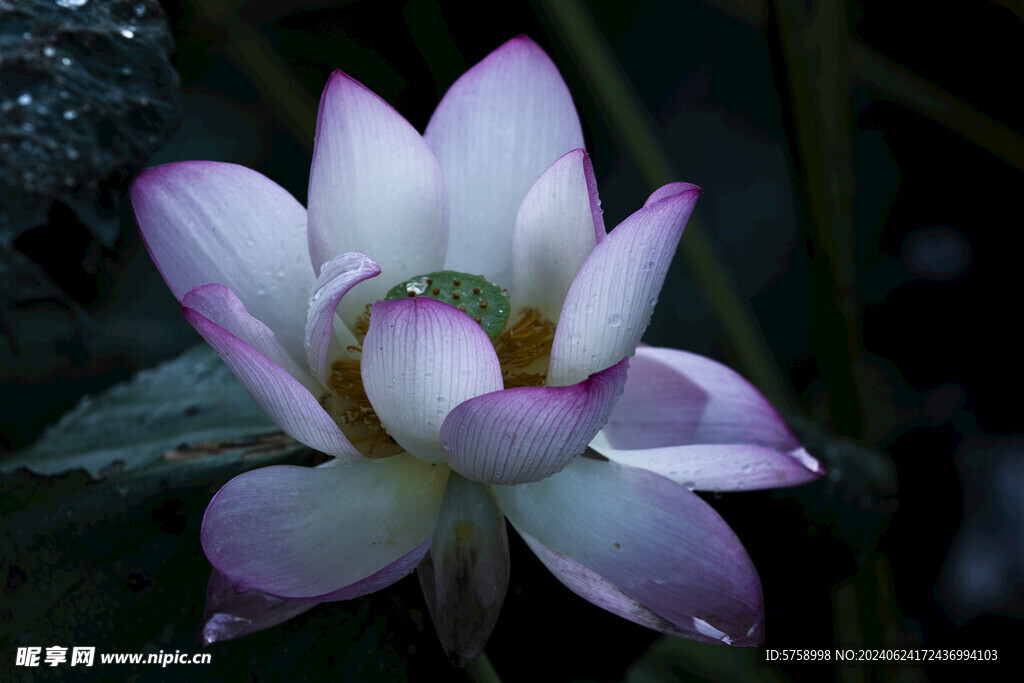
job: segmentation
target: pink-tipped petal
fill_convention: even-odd
[[[493,346],[483,329],[466,314],[445,303],[425,297],[379,301],[373,307],[368,331],[363,344],[361,371],[365,391],[378,417],[390,436],[410,453],[428,462],[445,463],[438,437],[441,425],[452,408],[472,397],[502,388],[501,369]]]
[[[317,379],[326,387],[327,361],[332,335],[335,312],[341,299],[356,285],[379,274],[381,270],[377,263],[365,255],[353,252],[343,254],[324,263],[310,297],[305,332],[305,346],[307,362]]]
[[[406,454],[380,459],[362,458],[321,468],[274,466],[247,472],[229,481],[212,500],[204,518],[201,539],[204,551],[214,567],[229,577],[236,591],[257,589],[283,599],[344,599],[382,587],[410,571],[424,554],[438,516],[449,469],[426,464]],[[390,571],[397,563],[402,571]]]
[[[311,392],[322,391],[322,386],[317,383],[305,368],[297,363],[285,349],[279,344],[273,331],[260,321],[250,315],[241,301],[229,288],[220,284],[213,283],[199,286],[184,295],[181,300],[182,306],[197,312],[204,317],[251,346],[296,379]]]
[[[249,313],[273,330],[279,342],[297,362],[304,358],[302,330],[305,320],[305,307],[314,278],[306,247],[306,210],[284,189],[255,171],[228,163],[192,161],[173,163],[143,170],[132,184],[130,194],[136,218],[150,254],[177,300],[199,285],[216,282],[229,287],[244,304]]]
[[[637,349],[623,395],[610,417],[605,433],[611,446],[622,449],[635,449],[694,444],[720,444],[745,443],[772,447],[784,452],[799,448],[800,444],[774,408],[756,388],[731,368],[703,356],[675,349],[642,346]]]
[[[643,206],[647,207],[670,196],[678,194],[682,192],[691,191],[701,192],[701,188],[695,184],[684,182],[674,182],[665,185],[657,189],[648,197]]]
[[[693,493],[667,479],[643,470],[585,458],[576,461],[562,472],[539,482],[509,487],[495,485],[490,489],[503,512],[531,546],[542,548],[538,555],[565,584],[588,600],[622,616],[669,633],[684,633],[688,638],[739,645],[758,645],[763,637],[763,603],[759,578],[742,544],[718,514]],[[662,628],[636,603],[671,625]],[[575,571],[576,565],[586,569],[581,573]]]
[[[700,192],[683,182],[680,190],[642,208],[621,223],[592,252],[575,279],[564,302],[553,343],[547,379],[549,385],[558,386],[573,384],[633,353],[648,323],[669,266],[684,228]]]
[[[587,445],[604,425],[626,380],[629,359],[623,360],[575,385],[566,387],[524,387],[490,393],[470,399],[454,408],[445,420],[440,433],[440,439],[449,463],[454,470],[473,480],[491,484],[515,484],[537,481],[562,470],[585,451]]]
[[[819,479],[826,471],[803,447],[788,451],[780,451],[770,447],[739,443],[735,444],[702,444],[632,450],[624,450],[602,447],[600,436],[590,444],[598,452],[614,462],[651,471],[666,477],[692,490],[719,491],[734,491],[789,487],[804,484]]]
[[[321,98],[309,185],[309,252],[318,273],[324,262],[352,250],[367,254],[379,264],[383,277],[358,284],[341,304],[342,319],[351,327],[362,313],[366,304],[383,298],[389,287],[406,278],[439,269],[443,263],[447,240],[447,200],[438,162],[418,132],[394,109],[366,87],[338,70],[331,75]]]
[[[316,397],[298,380],[251,345],[223,328],[195,309],[182,305],[182,312],[186,318],[221,357],[257,403],[286,433],[305,445],[336,457],[361,459],[360,455],[321,406]]]
[[[825,468],[804,450],[769,402],[748,382],[732,369],[703,356],[673,349],[640,346],[633,359],[624,392],[601,434],[590,446],[613,461],[654,471],[692,489],[724,491],[770,488],[799,485],[822,477]]]
[[[449,199],[451,236],[445,268],[481,274],[500,284],[511,282],[512,234],[518,208],[531,186],[556,159],[570,151],[584,146],[581,127],[568,89],[550,58],[530,39],[520,36],[504,44],[467,72],[451,86],[429,122],[424,136],[442,167]]]
[[[298,602],[281,599],[257,590],[253,590],[239,593],[234,590],[229,579],[216,569],[212,572],[207,586],[204,622],[200,635],[201,645],[206,645],[231,640],[278,625],[315,607],[317,602]]]
[[[546,320],[557,321],[565,297],[578,271],[597,243],[599,234],[604,236],[604,226],[591,162],[587,154],[580,149],[566,154],[549,167],[528,192],[517,214],[513,244],[513,304],[516,309],[536,308]]]
[[[430,551],[417,570],[428,608],[444,650],[454,664],[463,667],[476,659],[483,650],[496,624],[509,582],[509,553],[505,520],[484,487],[452,474],[449,480]]]
[[[541,561],[562,583],[576,594],[603,609],[645,627],[671,635],[693,639],[704,640],[693,636],[694,629],[684,630],[679,628],[622,591],[616,586],[585,566],[553,550],[530,535],[519,532],[524,540]],[[722,642],[717,639],[710,642]]]

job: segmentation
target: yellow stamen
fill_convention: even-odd
[[[540,386],[544,384],[555,330],[555,324],[541,317],[537,309],[525,309],[517,322],[505,329],[495,343],[495,348],[503,373],[504,389],[527,386]]]
[[[360,371],[360,360],[352,358],[335,361],[332,365],[327,381],[330,391],[321,401],[324,408],[333,418],[359,452],[365,456],[373,458],[394,455],[402,451],[401,447],[387,434],[366,395],[362,382]]]
[[[369,322],[372,306],[372,304],[366,304],[363,312],[355,323],[353,332],[361,345],[368,330]],[[349,347],[349,351],[353,351],[353,347]]]

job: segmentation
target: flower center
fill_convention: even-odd
[[[544,385],[556,324],[545,319],[534,308],[521,311],[515,324],[507,325],[511,308],[507,292],[481,277],[452,271],[440,271],[415,277],[400,283],[388,291],[386,299],[426,296],[445,302],[466,313],[482,327],[493,343],[502,371],[504,389]],[[371,307],[369,303],[354,328],[359,344],[347,348],[352,356],[332,362],[327,382],[330,390],[321,402],[359,452],[368,457],[388,457],[404,450],[386,433],[363,388],[360,370],[361,344],[368,330]]]

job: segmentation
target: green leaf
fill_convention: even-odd
[[[106,478],[114,473],[147,469],[173,458],[184,459],[206,452],[217,453],[259,445],[260,437],[280,433],[280,428],[270,420],[249,396],[213,350],[204,344],[154,368],[140,372],[130,381],[117,385],[98,395],[83,398],[78,405],[47,430],[35,444],[0,461],[0,474],[24,468],[37,474],[52,475],[80,469],[96,480]]]

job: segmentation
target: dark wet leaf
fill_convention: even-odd
[[[169,460],[186,461],[227,451],[284,446],[292,440],[279,434],[280,430],[259,408],[212,349],[202,344],[154,368],[140,372],[130,381],[115,386],[100,394],[83,398],[75,408],[67,413],[32,446],[0,461],[0,472],[11,472],[23,468],[37,474],[52,475],[81,469],[94,479],[108,478],[113,472],[128,472],[145,469]]]
[[[169,136],[182,117],[178,78],[168,56],[174,47],[163,12],[157,0],[0,0],[0,190],[0,242],[8,242],[28,228],[47,223],[49,211],[55,201],[69,205],[100,240],[109,246],[116,236],[116,190]]]

